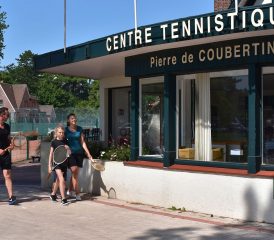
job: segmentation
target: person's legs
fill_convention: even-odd
[[[72,187],[76,194],[76,195],[79,194],[78,182],[78,178],[79,168],[77,166],[73,166],[70,168],[71,172],[71,183]]]
[[[12,182],[11,174],[11,170],[9,169],[3,169],[3,174],[5,181],[6,188],[7,190],[8,196],[10,199],[13,195]]]
[[[59,182],[59,186],[60,192],[62,199],[63,199],[67,198],[65,196],[65,181],[62,170],[60,169],[56,169],[57,178]]]

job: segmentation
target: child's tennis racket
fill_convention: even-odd
[[[65,162],[69,156],[69,152],[67,148],[67,147],[64,146],[66,145],[61,145],[57,147],[53,152],[53,162],[52,171],[59,165]]]
[[[51,174],[57,166],[65,162],[69,156],[70,155],[70,151],[64,146],[66,145],[59,145],[53,152],[53,163],[51,169],[51,173],[48,174],[48,181],[50,178]]]
[[[98,171],[104,171],[105,169],[105,167],[102,160],[98,159],[93,159],[92,161],[91,159],[91,164],[94,169]]]

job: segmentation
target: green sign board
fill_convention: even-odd
[[[274,64],[274,35],[269,36],[239,39],[231,41],[220,42],[181,48],[165,50],[137,56],[127,57],[126,60],[126,65],[125,72],[126,76],[137,76],[156,75],[168,73],[178,74],[204,71],[208,71],[227,68],[230,66],[238,68],[244,65],[248,65],[249,63],[268,64]]]

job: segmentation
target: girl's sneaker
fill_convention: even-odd
[[[56,194],[54,195],[50,195],[50,199],[54,202],[57,202],[57,195]]]
[[[61,201],[61,205],[65,206],[69,204],[67,200],[68,199],[62,199]]]

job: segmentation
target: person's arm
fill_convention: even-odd
[[[92,161],[93,161],[93,159],[89,151],[84,138],[84,134],[82,132],[81,134],[81,144],[88,158]]]
[[[48,173],[51,173],[52,166],[53,156],[53,148],[51,145],[50,150],[48,162]]]

